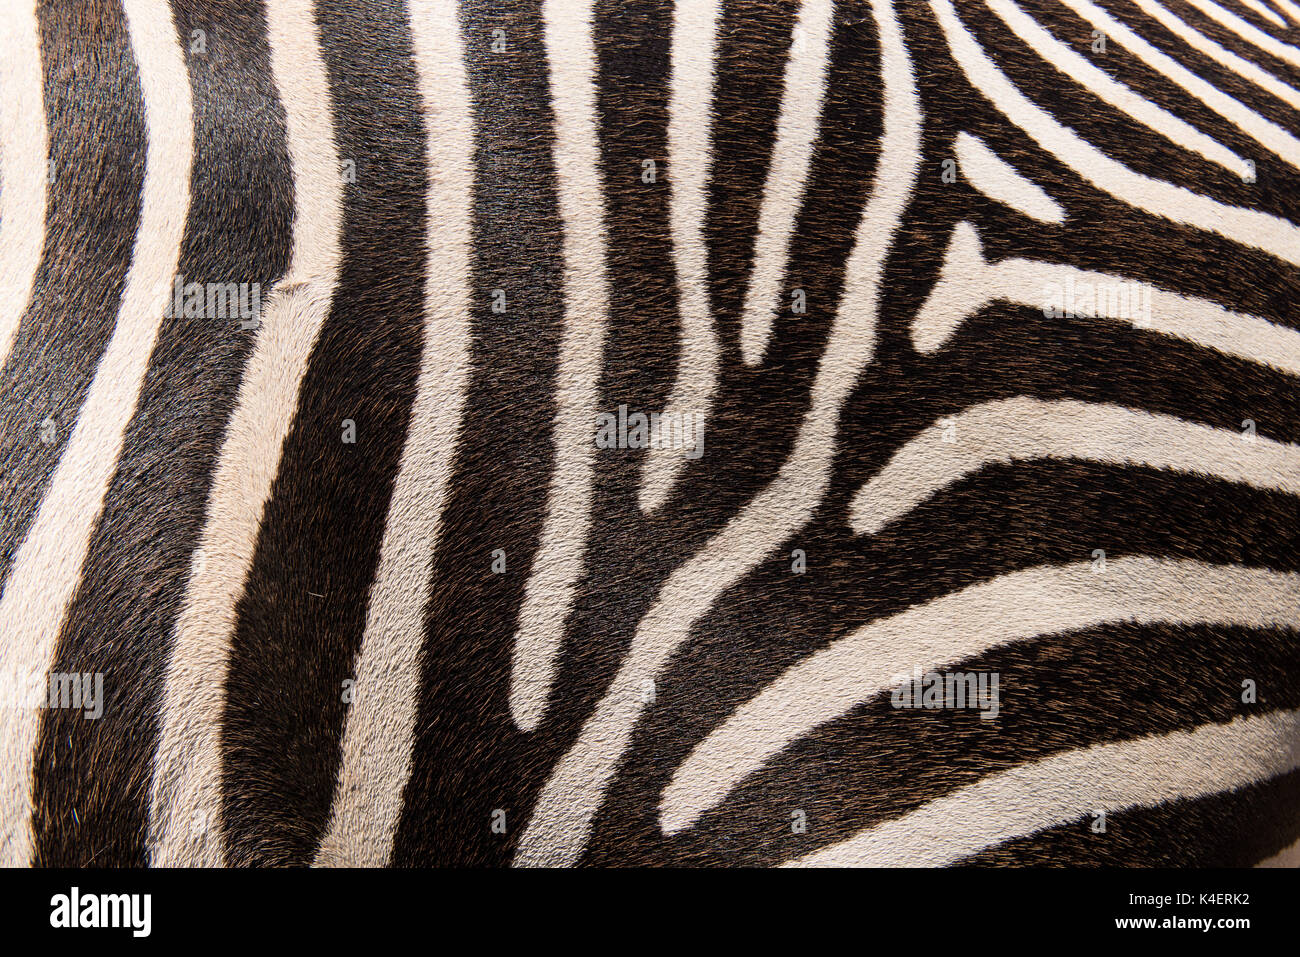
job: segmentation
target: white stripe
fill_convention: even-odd
[[[1170,220],[1217,233],[1236,242],[1261,249],[1288,262],[1300,265],[1300,229],[1294,223],[1256,210],[1225,205],[1176,185],[1137,174],[1085,141],[1028,100],[988,58],[958,18],[950,0],[930,0],[952,52],[973,85],[1003,113],[1043,147],[1084,178],[1128,204]]]
[[[914,184],[919,164],[921,113],[904,38],[889,0],[871,0],[881,42],[881,72],[883,79],[884,125],[875,182],[855,236],[855,245],[846,268],[845,290],[812,391],[812,405],[792,452],[776,479],[697,554],[669,577],[655,603],[640,623],[624,663],[576,741],[547,781],[516,852],[516,865],[572,864],[582,852],[593,818],[628,746],[643,708],[646,682],[653,682],[715,600],[808,521],[820,501],[829,480],[840,408],[874,351],[876,320],[885,261]]]
[[[316,857],[317,865],[384,866],[389,859],[410,767],[419,688],[420,657],[433,554],[449,486],[471,359],[469,300],[474,145],[468,84],[462,57],[459,24],[454,0],[434,0],[411,10],[412,40],[428,132],[427,257],[424,339],[421,370],[406,443],[389,510],[379,565],[370,596],[365,632],[356,667],[355,694],[346,718],[341,765],[330,822]]]
[[[1192,5],[1208,16],[1239,35],[1243,39],[1264,51],[1295,66],[1300,66],[1300,51],[1274,38],[1209,0],[1186,0]]]
[[[1300,575],[1234,566],[1216,566],[1193,561],[1130,557],[1110,560],[1101,573],[1090,563],[1024,569],[953,592],[866,625],[798,663],[739,708],[693,750],[662,794],[660,819],[664,832],[671,835],[691,825],[702,813],[720,804],[729,792],[791,744],[871,698],[903,684],[919,665],[922,671],[941,670],[1005,644],[1123,621],[1229,625],[1255,628],[1300,627]]]
[[[1091,306],[1085,298],[1073,307],[1076,315],[1113,319],[1268,366],[1291,375],[1300,375],[1300,332],[1252,315],[1232,312],[1212,302],[1168,291],[1128,278],[1039,261],[1013,258],[990,263],[983,258],[978,233],[968,221],[956,225],[939,279],[913,321],[912,337],[917,350],[929,353],[943,346],[966,318],[979,312],[988,303],[1001,300],[1044,309],[1054,290],[1088,287],[1110,293],[1127,288],[1129,300],[1142,299],[1142,307],[1132,309],[1128,315],[1116,315],[1096,297]]]
[[[1039,221],[1059,224],[1065,221],[1065,211],[1042,188],[1025,177],[995,153],[981,139],[963,131],[955,139],[955,150],[961,175],[976,189],[988,197]]]
[[[38,21],[35,0],[15,1],[0,19],[0,68],[4,81],[4,95],[0,97],[0,368],[4,367],[30,297],[43,248],[46,207],[48,148]]]
[[[1081,55],[1062,43],[1009,0],[989,0],[989,6],[1019,38],[1036,51],[1043,60],[1054,67],[1103,101],[1128,115],[1182,148],[1192,151],[1238,175],[1245,169],[1245,160],[1224,146],[1128,87],[1116,81]]]
[[[1004,842],[1093,817],[1099,810],[1111,814],[1176,800],[1201,798],[1262,782],[1300,767],[1300,711],[1281,711],[1237,718],[1226,724],[1206,724],[1192,730],[1109,743],[1053,755],[988,777],[819,851],[790,862],[786,866],[934,867],[947,865]]]
[[[534,730],[545,712],[566,623],[582,568],[590,519],[598,387],[607,318],[608,294],[605,266],[606,244],[596,121],[595,52],[591,25],[593,0],[547,0],[542,9],[555,122],[555,161],[559,210],[563,221],[565,328],[557,377],[557,413],[554,425],[555,456],[545,520],[519,616],[515,640],[509,704],[514,721],[522,730]]]
[[[1258,86],[1282,100],[1294,108],[1300,109],[1300,92],[1257,65],[1231,52],[1193,28],[1166,10],[1156,0],[1132,0],[1140,9],[1199,52],[1215,60],[1232,72],[1252,81]]]
[[[35,520],[17,552],[0,607],[0,676],[45,674],[50,667],[67,604],[71,598],[122,447],[125,430],[134,412],[178,262],[189,208],[193,134],[189,79],[169,7],[163,0],[125,0],[124,9],[143,96],[148,145],[139,225],[131,264],[112,335]],[[0,765],[8,770],[0,800],[0,864],[25,864],[31,848],[29,791],[39,711],[16,711],[0,725]]]
[[[1259,0],[1240,0],[1238,1],[1261,17],[1268,20],[1283,29],[1288,29],[1288,24],[1281,16]]]
[[[1276,5],[1283,10],[1293,24],[1300,25],[1300,6],[1290,0],[1272,0]]]
[[[1165,76],[1293,166],[1300,166],[1300,140],[1194,74],[1148,43],[1122,23],[1088,0],[1062,0],[1065,4],[1096,27],[1109,35],[1145,63]]]
[[[763,193],[753,265],[743,307],[740,332],[741,356],[751,366],[761,361],[766,350],[789,253],[789,245],[806,186],[825,90],[831,40],[833,4],[828,0],[802,0],[794,32],[794,42],[786,70],[775,145]]]
[[[1046,401],[1022,396],[976,405],[927,428],[893,455],[885,467],[860,489],[850,505],[850,523],[856,532],[873,534],[948,487],[990,465],[1048,458],[1070,459],[1173,470],[1300,496],[1300,446],[1211,427],[1162,414],[1073,400]]]
[[[317,334],[328,313],[339,271],[342,197],[341,176],[333,138],[329,89],[309,0],[284,0],[266,6],[272,70],[285,111],[287,143],[293,173],[295,211],[290,268],[265,303],[257,341],[244,375],[213,480],[201,542],[193,560],[183,607],[174,627],[173,650],[168,664],[159,743],[153,766],[149,829],[150,860],[154,866],[219,865],[224,853],[220,822],[220,724],[236,608],[252,563],[261,518],[280,460],[283,442],[295,414],[299,389]]]
[[[678,0],[673,12],[672,63],[667,142],[670,190],[669,222],[677,281],[680,327],[676,380],[663,412],[669,421],[678,421],[678,416],[697,416],[697,444],[703,441],[703,417],[707,416],[716,384],[718,348],[707,288],[707,253],[703,237],[703,227],[708,205],[707,186],[711,160],[710,145],[714,50],[720,7],[720,0]],[[654,512],[666,499],[677,475],[687,458],[688,450],[683,443],[646,449],[638,501],[643,512]]]

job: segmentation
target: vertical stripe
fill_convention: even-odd
[[[189,81],[170,11],[162,0],[126,0],[124,7],[144,96],[148,146],[140,228],[116,327],[99,366],[74,431],[33,524],[18,551],[0,605],[2,672],[13,674],[45,673],[49,667],[62,618],[78,581],[81,566],[139,394],[179,256],[188,209],[193,130]],[[5,839],[5,862],[26,862],[32,846],[30,792],[37,714],[4,723],[0,758],[6,766],[25,769],[9,781],[0,796],[0,833]]]
[[[262,2],[233,5],[222,0],[191,0],[173,7],[179,35],[186,40],[203,29],[206,43],[184,43],[194,103],[194,145],[189,216],[178,271],[184,283],[244,286],[243,308],[215,307],[187,317],[182,310],[164,318],[135,411],[59,639],[53,670],[61,674],[103,674],[102,715],[89,721],[77,710],[51,707],[44,712],[37,746],[34,791],[35,862],[40,866],[145,866],[150,770],[158,733],[158,715],[173,627],[185,593],[189,565],[203,529],[204,513],[225,430],[256,338],[256,307],[287,268],[290,252],[293,191],[282,110],[273,84]]]
[[[8,577],[17,549],[32,524],[110,339],[131,265],[142,200],[147,145],[143,102],[124,15],[118,0],[90,0],[82,4],[44,4],[39,11],[45,113],[48,125],[50,173],[42,257],[29,302],[0,373],[0,543],[0,582]]]
[[[590,522],[597,390],[604,345],[608,292],[605,271],[605,234],[596,121],[595,57],[591,0],[546,0],[543,6],[547,60],[551,73],[552,101],[556,124],[555,155],[559,205],[564,227],[565,331],[557,380],[557,411],[554,423],[555,462],[542,536],[519,615],[511,679],[510,712],[522,730],[534,730],[545,712],[567,620],[582,567]]]
[[[154,866],[218,864],[223,860],[222,838],[216,825],[220,803],[220,716],[237,603],[252,562],[260,521],[279,464],[282,444],[295,412],[299,388],[312,347],[329,308],[338,276],[342,186],[334,143],[328,87],[309,0],[279,0],[267,6],[272,68],[284,108],[289,152],[293,172],[295,212],[290,270],[267,301],[254,353],[248,365],[217,466],[199,549],[195,552],[183,608],[175,626],[172,655],[167,670],[161,732],[151,780],[149,843]]]
[[[571,864],[581,856],[595,814],[629,744],[646,701],[642,693],[689,637],[691,629],[721,595],[810,518],[828,484],[840,409],[862,368],[872,359],[885,262],[917,176],[921,130],[920,105],[902,30],[889,0],[873,0],[872,9],[881,37],[881,73],[884,84],[884,128],[873,190],[859,223],[843,296],[813,388],[813,403],[792,452],[777,478],[692,559],[676,569],[641,622],[622,666],[578,738],[556,767],[540,796],[514,859],[520,865]]]
[[[427,255],[424,338],[420,374],[406,444],[387,519],[379,566],[369,599],[364,638],[356,668],[356,695],[348,713],[342,748],[342,762],[329,827],[316,856],[318,865],[383,866],[389,859],[411,762],[425,607],[430,593],[433,553],[446,503],[471,357],[469,285],[474,146],[468,87],[454,0],[439,0],[411,9],[410,22],[428,134]]]
[[[685,0],[674,5],[667,143],[671,194],[669,221],[677,280],[681,330],[675,382],[662,415],[670,422],[681,421],[680,416],[694,417],[697,445],[703,441],[703,424],[715,391],[719,359],[718,342],[707,289],[707,256],[703,233],[708,198],[707,187],[710,168],[715,45],[719,19],[719,0]],[[664,502],[681,467],[687,462],[685,442],[677,445],[651,446],[645,454],[639,501],[643,512],[653,512]]]
[[[747,286],[741,320],[740,342],[743,360],[752,365],[761,361],[767,346],[797,216],[808,178],[829,66],[833,5],[831,0],[803,0],[800,5],[791,53],[786,69],[772,162],[764,187],[752,272]]]
[[[5,93],[0,100],[0,369],[4,366],[31,292],[42,251],[45,219],[48,146],[43,95],[43,81],[35,0],[15,0],[0,20],[0,61]]]

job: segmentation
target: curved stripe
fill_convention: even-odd
[[[329,825],[316,856],[317,865],[382,866],[388,863],[410,766],[420,671],[420,654],[434,549],[448,492],[471,358],[470,287],[474,143],[468,86],[454,0],[435,0],[432,4],[410,9],[411,30],[428,132],[427,254],[425,322],[421,369],[402,461],[390,505],[377,574],[370,595],[365,632],[355,671],[357,692],[347,716],[342,748],[342,761]]]
[[[49,151],[46,124],[38,21],[35,1],[10,4],[0,22],[0,62],[3,66],[5,95],[0,98],[0,369],[4,366],[29,299],[42,254],[47,197],[47,166]]]
[[[1212,19],[1234,32],[1243,39],[1265,52],[1294,66],[1300,67],[1300,51],[1293,47],[1268,35],[1210,0],[1187,0],[1187,2]]]
[[[741,319],[740,342],[743,361],[753,366],[762,360],[767,346],[789,253],[789,245],[805,190],[825,91],[831,39],[833,6],[830,0],[803,0],[798,13],[790,58],[786,69],[775,143],[763,193],[753,265],[745,297]]]
[[[1025,177],[995,153],[979,138],[963,131],[958,133],[954,143],[960,174],[976,189],[987,197],[1042,222],[1059,224],[1065,221],[1065,211],[1040,187]]]
[[[1040,459],[1070,459],[1167,469],[1300,496],[1300,446],[1259,437],[1247,442],[1241,433],[1140,410],[1073,400],[1049,401],[1020,396],[973,406],[926,429],[895,453],[883,469],[861,488],[850,505],[850,524],[858,534],[874,534],[940,492],[990,465]]]
[[[1222,117],[1236,126],[1293,166],[1300,167],[1300,140],[1191,72],[1150,44],[1089,0],[1062,0],[1074,12],[1111,37],[1153,69],[1161,73]]]
[[[1134,4],[1148,16],[1155,20],[1194,49],[1217,62],[1231,72],[1249,80],[1294,108],[1300,109],[1300,92],[1257,65],[1227,50],[1216,42],[1188,25],[1165,9],[1155,0],[1133,0]]]
[[[740,707],[693,750],[663,792],[659,813],[663,832],[671,835],[693,824],[701,814],[721,804],[729,792],[800,738],[896,685],[918,665],[923,671],[940,670],[1004,644],[1121,621],[1217,624],[1257,628],[1300,627],[1300,574],[1145,557],[1127,557],[1109,560],[1101,574],[1089,563],[1032,567],[976,584],[867,624],[797,664]]]
[[[791,454],[775,480],[688,562],[676,569],[641,622],[623,664],[575,742],[556,767],[540,795],[513,861],[519,865],[570,864],[581,855],[595,814],[631,740],[644,705],[641,692],[645,681],[653,681],[720,595],[742,578],[811,518],[829,481],[840,409],[862,369],[874,356],[875,328],[885,262],[918,174],[921,132],[920,104],[903,35],[890,0],[871,0],[880,36],[884,123],[875,182],[855,235],[855,244],[847,265],[845,289],[812,390],[812,404]]]
[[[718,345],[707,289],[707,251],[702,234],[708,203],[707,187],[711,161],[710,146],[714,56],[720,8],[720,0],[682,0],[674,6],[667,148],[670,189],[669,224],[677,279],[680,323],[676,379],[663,413],[668,421],[678,421],[681,416],[696,416],[697,444],[703,440],[702,432],[715,388],[719,360]],[[688,451],[683,445],[648,448],[645,455],[638,503],[644,513],[654,512],[665,500],[684,462]]]
[[[1152,214],[1218,234],[1244,245],[1258,248],[1290,263],[1300,264],[1300,227],[1286,220],[1256,210],[1226,205],[1165,181],[1152,179],[1132,171],[1075,134],[1026,98],[990,60],[958,18],[950,0],[930,0],[951,51],[972,84],[1012,122],[1023,129],[1036,142],[1089,182],[1124,202]]]
[[[1227,169],[1235,175],[1241,175],[1246,166],[1244,159],[1192,126],[1111,77],[1084,57],[1056,38],[1009,0],[990,0],[989,7],[1025,43],[1038,53],[1041,59],[1108,104],[1161,135],[1171,142]]]
[[[1099,745],[1055,755],[989,776],[892,820],[864,830],[850,838],[790,862],[786,866],[936,867],[951,864],[989,847],[1051,828],[1091,818],[1098,810],[1111,814],[1170,801],[1200,798],[1266,781],[1300,767],[1300,711],[1283,711],[1237,718],[1226,724],[1207,724],[1192,730]]]
[[[545,0],[543,16],[555,122],[555,158],[558,203],[563,223],[565,326],[558,372],[554,467],[541,539],[526,587],[515,638],[510,691],[510,711],[517,726],[526,731],[535,729],[545,712],[566,623],[582,567],[589,525],[598,387],[608,308],[603,200],[599,172],[599,148],[596,124],[595,50],[592,34],[592,0]]]
[[[172,656],[168,664],[160,735],[151,784],[148,849],[154,866],[219,865],[225,856],[220,828],[220,723],[236,607],[252,562],[261,518],[279,463],[282,446],[295,412],[299,388],[316,336],[329,310],[339,269],[342,191],[327,82],[309,0],[288,0],[266,5],[272,69],[283,106],[294,185],[295,210],[290,268],[265,304],[255,350],[248,363],[214,477],[200,546],[194,554],[183,609],[175,624]],[[193,827],[195,820],[207,821],[207,830]]]
[[[993,301],[1006,301],[1036,308],[1056,307],[1056,297],[1078,316],[1112,319],[1265,365],[1291,375],[1300,375],[1300,332],[1252,315],[1232,312],[1210,301],[1183,295],[1120,276],[1083,270],[1069,266],[1016,258],[990,263],[984,259],[977,231],[968,221],[955,226],[939,279],[913,321],[912,337],[915,348],[928,354],[943,346],[965,320]],[[1070,289],[1075,291],[1072,304],[1064,302]],[[1093,296],[1081,295],[1085,288],[1092,290]]]
[[[0,605],[0,675],[43,675],[49,670],[63,616],[78,582],[83,561],[139,395],[178,263],[190,199],[189,181],[193,149],[192,105],[188,75],[170,10],[164,0],[125,0],[124,9],[143,94],[148,142],[140,225],[114,332],[100,362],[75,427],[34,522],[18,550]],[[0,836],[4,837],[0,863],[25,864],[31,851],[31,811],[32,753],[40,713],[21,711],[0,725],[0,761],[15,771],[0,796]]]

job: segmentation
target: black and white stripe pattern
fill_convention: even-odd
[[[264,0],[101,0],[69,6],[24,0],[3,13],[0,151],[0,529],[4,543],[0,600],[0,862],[11,865],[1295,864],[1300,829],[1300,285],[1300,6],[1272,0],[634,0]],[[912,669],[998,673],[1000,712],[895,709],[892,691]],[[620,412],[693,416],[704,450],[599,448],[597,417]],[[263,289],[260,321],[174,314],[176,280]],[[52,673],[103,674],[103,717],[21,701],[18,689]],[[1130,309],[1090,294],[1050,311],[1048,290],[1121,290]]]

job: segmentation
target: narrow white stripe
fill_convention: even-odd
[[[1123,277],[1026,259],[1006,259],[991,264],[984,259],[977,232],[969,222],[961,222],[955,228],[938,281],[913,322],[912,335],[916,349],[928,353],[942,347],[966,318],[975,314],[988,303],[1001,300],[1044,309],[1057,291],[1093,289],[1095,301],[1082,296],[1073,307],[1075,314],[1116,320],[1269,366],[1292,375],[1300,375],[1300,332],[1255,316],[1232,312],[1210,301],[1182,295]],[[1127,315],[1113,314],[1107,299],[1125,289],[1131,306]]]
[[[333,137],[329,89],[309,0],[284,0],[266,6],[272,70],[285,111],[287,143],[294,180],[295,211],[290,269],[266,301],[255,347],[244,375],[213,480],[200,547],[195,552],[183,606],[174,628],[173,649],[167,672],[160,739],[153,766],[149,832],[151,860],[154,866],[219,865],[225,851],[220,826],[220,723],[236,607],[252,563],[261,517],[279,465],[283,442],[297,407],[299,387],[318,332],[328,313],[339,271],[342,197],[341,177]]]
[[[740,339],[743,360],[751,366],[761,361],[766,350],[789,253],[789,245],[805,189],[825,91],[831,39],[833,4],[828,0],[802,0],[794,32],[794,41],[786,70],[775,145],[763,193],[754,258],[742,312]]]
[[[934,867],[947,865],[1004,842],[1092,817],[1099,810],[1110,814],[1175,800],[1201,798],[1262,782],[1300,767],[1300,711],[1283,711],[1237,718],[1227,724],[1207,724],[1191,730],[1098,745],[1051,756],[991,776],[821,850],[790,862],[786,866]]]
[[[1215,60],[1232,72],[1252,81],[1258,86],[1282,100],[1294,108],[1300,109],[1300,92],[1257,65],[1227,50],[1216,42],[1188,25],[1165,9],[1155,0],[1133,0],[1135,5],[1197,51]]]
[[[1113,79],[1077,52],[1061,42],[1009,0],[989,0],[989,6],[1012,30],[1018,37],[1037,52],[1041,58],[1106,103],[1125,113],[1175,144],[1200,155],[1239,176],[1245,168],[1245,160],[1224,146],[1133,90]]]
[[[1025,177],[990,149],[982,140],[963,131],[956,137],[955,148],[960,174],[976,189],[988,197],[1040,221],[1059,224],[1065,221],[1065,211],[1042,188]]]
[[[43,248],[46,207],[48,147],[37,12],[34,0],[14,1],[0,19],[0,67],[4,81],[4,95],[0,97],[0,369],[4,366],[30,297]]]
[[[545,712],[565,626],[582,569],[588,531],[599,379],[607,318],[608,294],[605,270],[606,243],[596,122],[595,53],[591,24],[593,0],[547,0],[542,8],[555,122],[555,160],[559,209],[563,222],[565,329],[557,378],[557,413],[554,425],[554,467],[540,542],[525,590],[514,647],[510,703],[513,720],[522,730],[534,730]]]
[[[44,675],[50,667],[63,617],[75,587],[147,368],[178,261],[189,207],[193,131],[189,79],[169,7],[164,0],[125,0],[124,9],[143,96],[148,144],[139,228],[114,331],[32,527],[18,549],[0,606],[0,676]],[[0,765],[8,770],[0,800],[0,864],[26,864],[31,846],[29,791],[39,711],[20,711],[0,723]]]
[[[383,866],[388,863],[410,765],[420,671],[420,655],[433,554],[449,484],[471,360],[469,298],[474,144],[468,83],[464,66],[455,0],[434,0],[411,10],[412,39],[429,137],[427,158],[430,171],[427,205],[425,324],[421,370],[403,457],[390,505],[378,569],[370,597],[366,628],[356,667],[356,693],[346,719],[341,766],[330,823],[315,859],[318,865]]]
[[[1288,29],[1288,24],[1284,19],[1265,4],[1257,0],[1240,0],[1241,3],[1261,17],[1268,20],[1283,29]]]
[[[1283,10],[1293,24],[1300,25],[1300,6],[1290,0],[1272,0],[1276,5]]]
[[[1211,477],[1300,496],[1300,446],[1259,437],[1247,440],[1244,434],[1145,411],[1073,400],[1047,401],[1020,396],[973,406],[924,430],[894,454],[885,467],[859,490],[851,504],[850,523],[856,532],[873,534],[948,487],[990,465],[1048,458],[1085,460],[1114,465],[1143,466]]]
[[[720,0],[678,0],[673,12],[672,63],[667,142],[670,190],[669,221],[677,280],[680,327],[676,379],[663,413],[673,422],[680,416],[707,416],[716,384],[718,348],[707,288],[707,253],[702,233],[708,205],[707,186],[711,160],[710,143],[714,53]],[[668,445],[646,449],[638,503],[644,512],[653,512],[666,500],[675,478],[687,459],[687,447]],[[703,419],[697,419],[697,441],[702,442]]]
[[[1268,868],[1300,868],[1300,839],[1296,842],[1272,856],[1258,863],[1257,867]],[[1296,23],[1300,23],[1299,18]]]
[[[1065,4],[1151,67],[1164,75],[1223,117],[1293,166],[1300,166],[1300,140],[1194,74],[1150,44],[1089,0],[1062,0]]]
[[[1258,29],[1210,0],[1187,0],[1190,4],[1221,24],[1236,33],[1242,38],[1265,52],[1296,66],[1300,66],[1300,51]]]
[[[867,700],[902,684],[918,665],[923,672],[945,669],[1000,645],[1122,621],[1220,624],[1255,628],[1300,627],[1300,575],[1233,566],[1215,566],[1192,561],[1129,557],[1108,561],[1103,572],[1095,572],[1091,563],[1028,568],[977,584],[870,623],[803,660],[738,709],[695,748],[663,792],[660,809],[663,832],[671,835],[691,825],[702,813],[720,804],[729,792],[791,744]]]
[[[914,185],[919,165],[921,113],[904,39],[890,0],[871,0],[880,35],[884,125],[875,182],[855,235],[855,245],[846,268],[845,289],[812,390],[812,405],[792,452],[776,479],[697,554],[672,574],[640,625],[624,662],[597,708],[544,787],[516,853],[515,864],[572,864],[582,852],[595,813],[630,741],[644,705],[645,682],[653,682],[715,600],[807,522],[820,501],[829,480],[840,408],[874,352],[876,320],[885,261]]]
[[[952,52],[970,80],[1002,113],[1042,146],[1085,179],[1123,201],[1155,215],[1217,233],[1236,242],[1261,249],[1288,262],[1300,265],[1300,229],[1292,222],[1255,210],[1225,205],[1181,187],[1135,173],[1055,121],[1052,116],[1029,101],[988,58],[958,18],[950,0],[930,0]]]

